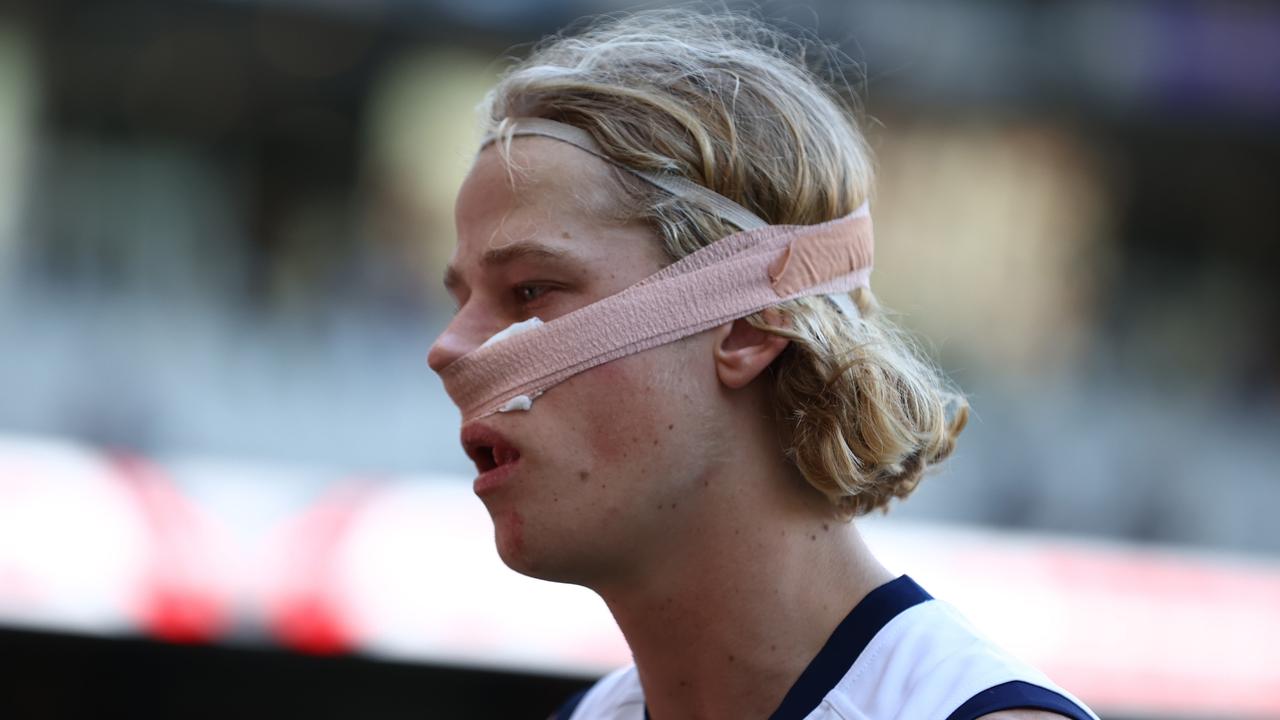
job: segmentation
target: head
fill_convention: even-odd
[[[526,413],[495,415],[463,433],[498,434],[518,455],[503,483],[480,490],[494,521],[500,555],[515,569],[544,578],[592,583],[678,552],[705,517],[735,511],[733,480],[745,467],[811,499],[813,511],[848,519],[911,493],[926,468],[949,455],[966,416],[963,403],[945,389],[939,376],[879,314],[869,290],[851,296],[859,317],[847,317],[827,297],[797,299],[708,331],[592,368],[552,388]],[[508,72],[488,96],[485,118],[492,132],[512,117],[544,117],[589,131],[610,158],[630,167],[678,174],[734,200],[772,224],[814,224],[849,214],[867,198],[872,184],[871,158],[846,106],[801,60],[813,48],[744,18],[663,11],[600,23],[574,36],[553,38]],[[490,144],[479,153],[456,201],[458,244],[446,282],[460,309],[431,350],[430,363],[438,371],[510,324],[535,316],[547,321],[612,294],[734,231],[695,199],[671,197],[588,153],[547,138],[525,137]]]

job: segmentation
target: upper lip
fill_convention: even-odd
[[[464,451],[475,464],[479,472],[483,473],[516,460],[520,457],[520,451],[499,432],[488,426],[474,421],[462,428],[461,441]]]

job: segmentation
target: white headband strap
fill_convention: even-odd
[[[618,162],[606,154],[586,130],[557,121],[541,118],[509,118],[504,120],[496,130],[485,137],[481,144],[482,148],[502,136],[511,137],[535,135],[552,138],[575,146],[620,168],[675,196],[696,200],[705,204],[716,216],[742,230],[747,230],[767,226],[767,222],[734,201],[701,185],[679,176],[636,169]]]

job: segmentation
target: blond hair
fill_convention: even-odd
[[[630,167],[680,175],[735,200],[772,224],[814,224],[849,214],[868,197],[874,179],[870,153],[847,108],[807,63],[822,46],[781,33],[747,16],[662,9],[600,20],[577,33],[550,37],[507,71],[486,99],[485,118],[491,132],[513,117],[539,117],[562,121],[588,131],[613,160]],[[845,317],[834,302],[818,296],[779,304],[783,327],[768,324],[759,313],[747,319],[761,329],[792,341],[771,367],[777,418],[786,454],[810,485],[825,494],[846,518],[887,507],[891,498],[910,495],[928,467],[948,457],[967,418],[967,404],[948,388],[942,376],[884,316],[868,289],[850,294],[859,317]],[[672,262],[737,230],[691,199],[671,196],[618,171],[628,212],[652,224]]]

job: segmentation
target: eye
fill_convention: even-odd
[[[518,285],[514,287],[513,291],[518,302],[522,304],[533,302],[553,288],[547,285],[527,284],[525,285]]]

